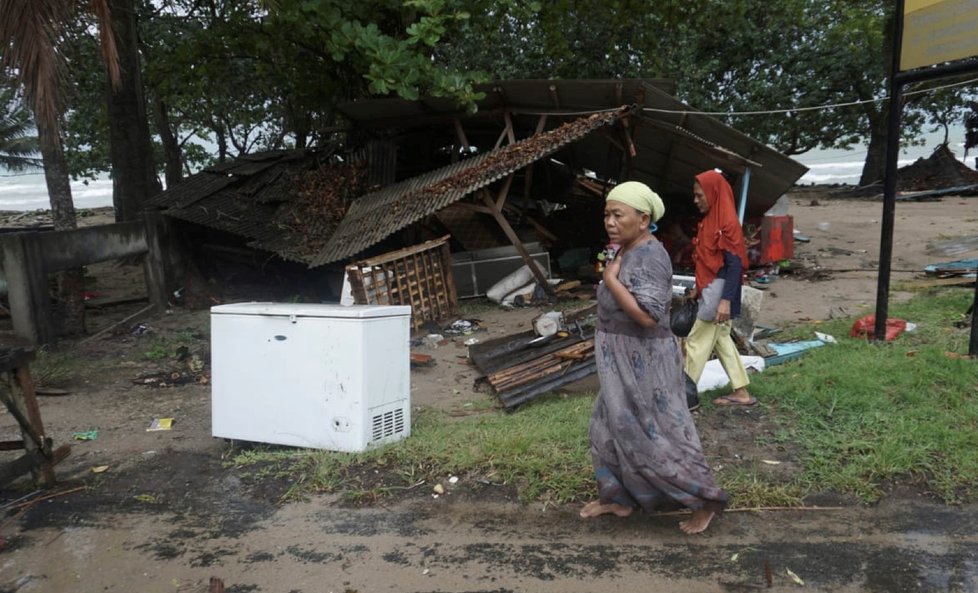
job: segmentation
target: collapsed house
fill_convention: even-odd
[[[672,84],[663,80],[511,80],[491,83],[479,88],[486,96],[468,113],[446,99],[369,99],[343,104],[337,109],[350,122],[342,140],[312,149],[260,153],[212,166],[154,198],[150,203],[175,224],[191,251],[190,264],[211,276],[210,262],[219,262],[224,279],[233,273],[243,286],[252,277],[266,299],[276,286],[286,295],[318,290],[322,298],[341,299],[346,268],[350,263],[372,261],[378,268],[381,254],[429,242],[434,256],[405,251],[376,282],[390,283],[419,266],[438,272],[446,290],[478,295],[485,287],[467,285],[467,274],[454,282],[447,271],[477,254],[503,249],[502,259],[528,264],[543,286],[551,263],[572,249],[595,254],[606,241],[602,224],[603,197],[611,186],[626,179],[645,182],[662,196],[668,209],[664,223],[687,219],[696,214],[690,196],[694,175],[718,167],[731,177],[743,218],[761,217],[807,170],[804,166],[671,97]],[[411,282],[388,290],[411,291]],[[557,269],[562,276],[574,270]]]

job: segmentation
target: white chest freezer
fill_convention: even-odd
[[[212,405],[212,434],[216,437],[356,453],[372,446],[402,439],[410,435],[410,306],[352,306],[273,303],[243,303],[217,306],[211,309]]]

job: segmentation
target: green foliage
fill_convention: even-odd
[[[885,129],[892,3],[800,0],[759,3],[742,0],[558,0],[523,2],[512,0],[372,0],[352,3],[345,0],[207,0],[173,0],[163,3],[140,0],[137,5],[147,106],[156,131],[174,135],[186,170],[211,163],[203,146],[217,144],[217,161],[256,150],[307,146],[333,138],[344,122],[336,112],[337,104],[365,96],[446,97],[471,110],[480,96],[474,84],[496,78],[587,78],[666,77],[676,80],[677,96],[703,112],[785,111],[729,117],[727,123],[790,155],[819,147],[850,148],[868,142],[871,154],[881,158]],[[73,176],[91,176],[108,168],[104,69],[90,18],[69,31],[62,49],[72,65],[66,140]],[[965,91],[956,88],[915,94],[928,85],[910,87],[903,119],[904,142],[916,142],[924,125],[944,127],[961,117]],[[878,175],[882,160],[871,158],[864,176]]]
[[[16,93],[10,88],[0,87],[0,166],[11,171],[23,171],[27,169],[36,169],[44,166],[38,157],[39,150],[37,137],[33,133],[33,127],[29,113],[20,102]]]

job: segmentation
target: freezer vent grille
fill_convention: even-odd
[[[373,417],[372,430],[372,441],[376,441],[405,431],[404,417],[404,411],[402,407],[398,409],[378,414]]]

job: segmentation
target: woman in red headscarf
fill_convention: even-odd
[[[747,406],[755,404],[756,400],[746,389],[749,379],[732,338],[730,320],[740,314],[742,275],[748,264],[745,240],[735,208],[732,187],[718,171],[707,171],[696,176],[693,189],[694,203],[702,215],[694,242],[696,293],[699,300],[697,319],[686,341],[686,374],[697,383],[711,354],[714,350],[731,381],[732,393],[713,400],[717,406],[743,405]]]

